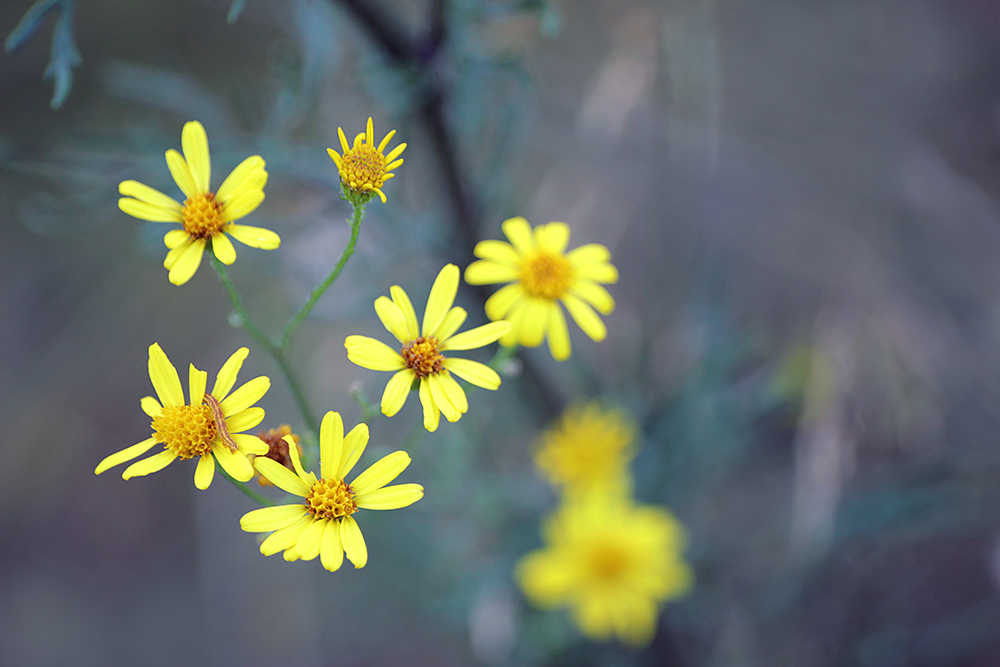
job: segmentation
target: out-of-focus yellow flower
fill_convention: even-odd
[[[501,383],[499,375],[486,365],[472,360],[444,356],[444,352],[474,349],[493,343],[509,330],[510,325],[507,321],[493,322],[455,335],[468,314],[460,307],[452,307],[458,289],[459,273],[458,267],[450,263],[441,270],[432,287],[425,310],[421,329],[418,325],[414,309],[405,291],[397,285],[390,289],[392,299],[383,296],[375,301],[375,309],[384,326],[403,345],[399,352],[376,339],[357,335],[349,336],[345,341],[349,359],[360,366],[374,370],[397,371],[386,385],[381,402],[381,410],[387,416],[393,416],[402,408],[415,380],[419,380],[419,395],[423,408],[425,428],[429,431],[437,430],[441,413],[451,422],[457,421],[468,409],[468,402],[464,391],[452,377],[452,373],[474,385],[495,391]]]
[[[231,392],[238,373],[249,351],[246,347],[240,348],[228,359],[219,372],[212,392],[206,392],[207,373],[189,365],[190,404],[185,404],[180,380],[176,370],[158,344],[149,347],[149,376],[159,400],[149,395],[141,399],[141,408],[152,420],[153,436],[105,458],[96,468],[95,474],[99,474],[114,466],[139,457],[159,442],[165,446],[164,451],[132,464],[122,472],[124,480],[160,471],[176,459],[199,458],[194,477],[196,487],[203,490],[209,486],[214,476],[216,459],[230,476],[239,481],[248,481],[253,477],[254,469],[247,458],[247,454],[265,454],[268,446],[255,436],[239,432],[258,426],[264,416],[264,409],[252,406],[269,390],[270,380],[265,376],[258,376]]]
[[[338,134],[343,152],[343,156],[331,148],[326,150],[337,166],[342,183],[356,194],[370,197],[373,192],[385,203],[387,199],[381,188],[385,182],[395,176],[389,172],[403,163],[403,159],[397,159],[408,145],[404,143],[397,146],[386,156],[383,152],[396,131],[390,131],[376,148],[375,146],[372,119],[368,118],[366,132],[358,134],[354,139],[353,146],[349,145],[342,129],[338,127]]]
[[[211,171],[210,156],[206,132],[199,121],[185,123],[182,133],[183,156],[173,148],[166,152],[167,165],[175,181],[186,198],[183,204],[148,186],[133,180],[120,182],[119,192],[126,197],[119,199],[119,208],[129,215],[152,222],[180,222],[184,228],[169,231],[163,239],[169,250],[164,262],[171,283],[181,285],[187,282],[199,267],[206,245],[211,241],[213,254],[224,264],[229,265],[236,260],[236,252],[228,236],[254,248],[275,249],[280,245],[280,237],[270,230],[233,223],[257,208],[264,198],[263,188],[267,180],[264,160],[259,156],[249,157],[235,168],[215,193],[209,190]]]
[[[583,331],[596,342],[606,338],[606,327],[594,309],[605,315],[612,313],[615,304],[613,297],[598,283],[611,284],[618,281],[618,270],[609,262],[610,253],[604,245],[588,244],[564,254],[570,235],[569,227],[560,221],[532,228],[523,217],[505,220],[501,227],[511,243],[493,240],[482,241],[474,248],[474,254],[481,258],[466,269],[465,280],[472,285],[509,283],[486,300],[486,313],[491,320],[508,319],[513,327],[500,341],[503,346],[522,345],[528,347],[538,346],[546,336],[553,358],[562,361],[571,355],[571,346],[565,317],[560,304],[566,308]]]
[[[345,436],[341,415],[331,411],[325,415],[320,428],[320,477],[303,469],[295,445],[289,441],[289,450],[294,472],[267,457],[257,457],[253,463],[261,473],[282,490],[306,499],[304,503],[267,507],[249,512],[241,518],[241,527],[248,532],[274,532],[261,543],[260,550],[266,557],[283,550],[285,561],[311,560],[319,556],[324,569],[335,571],[341,567],[345,553],[356,569],[365,567],[368,557],[367,547],[354,515],[359,509],[386,510],[407,507],[423,497],[423,487],[417,484],[403,484],[386,487],[410,464],[410,458],[404,451],[396,451],[382,458],[360,474],[349,485],[344,479],[363,453],[370,436],[366,424],[359,424]]]
[[[597,640],[606,640],[614,636],[635,648],[647,645],[655,634],[659,603],[685,595],[693,585],[693,573],[681,555],[685,540],[683,528],[670,512],[658,507],[634,505],[621,494],[592,494],[565,503],[543,525],[544,548],[526,555],[516,566],[515,578],[529,600],[541,608],[568,607],[574,622],[584,635]]]
[[[596,488],[618,488],[628,492],[630,486],[628,466],[635,454],[634,446],[635,426],[623,410],[606,410],[596,404],[569,407],[556,425],[543,434],[539,448],[535,454],[535,463],[551,484],[571,493],[587,492]]]
[[[290,470],[294,470],[289,451],[289,444],[284,437],[289,436],[300,457],[302,454],[301,439],[299,435],[293,433],[289,424],[281,424],[278,429],[272,428],[265,432],[258,433],[258,438],[268,446],[268,451],[262,455],[277,462]],[[262,475],[258,474],[256,479],[261,487],[274,485]],[[250,457],[251,463],[256,457]]]

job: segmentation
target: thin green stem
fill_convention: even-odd
[[[262,496],[249,489],[245,483],[237,481],[233,478],[220,466],[220,470],[225,478],[247,497],[265,507],[274,505],[275,503],[269,499]]]
[[[353,214],[350,220],[351,234],[349,241],[335,267],[328,277],[318,286],[312,292],[309,299],[288,323],[283,334],[279,348],[282,352],[287,351],[292,336],[301,324],[306,319],[317,302],[336,280],[354,251],[364,213],[365,204],[353,203]]]

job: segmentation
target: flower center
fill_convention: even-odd
[[[358,510],[354,497],[354,493],[348,484],[341,480],[331,480],[321,479],[314,483],[306,499],[305,505],[308,512],[320,518],[333,519],[349,516]]]
[[[209,238],[218,233],[224,224],[222,217],[222,205],[215,201],[215,193],[208,192],[191,197],[186,200],[181,211],[183,225],[186,232],[194,239],[202,239]]]
[[[182,406],[164,406],[160,415],[152,420],[153,436],[181,459],[188,459],[210,453],[212,444],[218,437],[216,426],[210,408],[204,405],[184,405]]]
[[[557,299],[564,295],[572,282],[573,272],[571,263],[564,256],[537,249],[534,255],[526,259],[521,265],[520,281],[523,287],[530,295],[552,300]]]
[[[401,349],[401,356],[408,367],[414,371],[418,380],[434,373],[440,372],[443,368],[444,358],[438,351],[438,341],[435,336],[420,337]]]
[[[600,544],[590,551],[588,562],[589,568],[593,576],[598,580],[607,581],[619,580],[628,568],[629,560],[629,553],[616,545],[606,544]]]
[[[348,150],[343,157],[340,172],[342,180],[355,190],[368,190],[381,187],[384,181],[385,169],[385,162],[384,155],[375,148],[363,142],[355,148]]]

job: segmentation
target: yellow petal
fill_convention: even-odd
[[[261,543],[260,550],[263,555],[269,556],[293,546],[297,541],[299,537],[313,521],[312,516],[306,513],[295,522],[283,528],[276,531]]]
[[[450,309],[436,329],[432,334],[440,341],[447,341],[461,326],[464,322],[467,316],[466,311],[460,307],[454,307]]]
[[[268,172],[262,167],[251,171],[240,181],[233,187],[228,197],[223,203],[225,205],[226,201],[234,201],[240,198],[245,194],[252,191],[258,191],[262,192],[268,181]]]
[[[564,251],[568,243],[570,236],[570,230],[566,223],[560,222],[550,222],[549,224],[540,226],[535,229],[537,245],[555,254],[561,255]]]
[[[574,272],[574,276],[579,280],[585,280],[608,284],[613,284],[617,282],[619,278],[619,274],[617,268],[611,264],[607,263],[598,263],[575,267]]]
[[[242,243],[248,246],[255,248],[269,250],[279,248],[281,241],[279,235],[270,230],[258,227],[229,223],[223,229],[223,231]]]
[[[236,252],[231,242],[225,234],[217,233],[212,238],[212,250],[217,259],[225,265],[230,265],[234,263],[236,259]]]
[[[367,121],[366,130],[366,143],[370,146],[374,146],[374,138],[372,118],[370,116]]]
[[[415,339],[408,336],[409,332],[405,316],[396,303],[387,297],[382,296],[375,301],[374,306],[377,314],[380,320],[387,330],[394,335],[400,343],[407,344]]]
[[[350,360],[357,365],[373,370],[388,371],[402,370],[406,365],[400,354],[380,341],[364,336],[352,335],[345,338],[345,345]]]
[[[264,170],[265,162],[261,156],[256,155],[247,158],[240,163],[226,178],[216,192],[216,201],[226,202],[239,188],[248,175],[259,170]]]
[[[184,194],[186,198],[190,198],[200,194],[204,194],[206,191],[199,188],[197,183],[192,175],[188,165],[180,153],[173,149],[169,149],[165,154],[167,165],[170,172],[178,186]]]
[[[384,415],[391,417],[398,413],[404,404],[410,392],[415,375],[413,370],[406,368],[399,371],[392,376],[386,386],[381,401],[381,409]]]
[[[168,279],[172,284],[180,286],[186,283],[194,274],[200,265],[207,240],[205,239],[197,239],[180,254],[169,271]]]
[[[255,473],[254,468],[244,453],[237,451],[232,451],[229,446],[223,443],[216,443],[212,449],[214,455],[227,473],[236,480],[242,482],[248,481],[254,477]]]
[[[118,201],[119,208],[127,214],[140,219],[152,222],[182,222],[181,214],[179,209],[170,208],[155,204],[145,202],[130,198],[120,198]]]
[[[603,322],[590,306],[581,300],[569,294],[565,294],[562,298],[562,301],[573,318],[583,331],[592,339],[599,342],[605,339],[607,331]]]
[[[199,370],[191,364],[189,366],[189,387],[190,405],[201,405],[204,399],[205,388],[207,381],[207,372]]]
[[[519,279],[520,273],[518,268],[485,260],[478,260],[468,266],[465,273],[465,281],[471,285],[480,285],[512,282]]]
[[[393,149],[390,153],[385,156],[385,161],[387,165],[391,165],[392,162],[400,155],[401,155],[407,146],[407,143],[401,143]],[[390,170],[395,167],[390,166],[386,166],[386,171]]]
[[[158,401],[151,396],[146,396],[141,399],[140,404],[142,409],[149,417],[154,418],[158,417],[162,412],[162,407]]]
[[[525,294],[524,290],[520,284],[514,284],[506,285],[488,298],[485,305],[485,311],[488,318],[495,321],[497,320],[508,319],[507,315]]]
[[[306,561],[315,559],[320,553],[321,545],[320,545],[324,530],[329,520],[323,519],[315,519],[310,525],[309,524],[300,536],[296,543],[298,554],[298,558]]]
[[[403,508],[411,505],[423,497],[424,493],[423,487],[418,484],[403,484],[378,489],[363,495],[358,495],[356,499],[359,508],[375,510],[387,510]]]
[[[472,360],[450,357],[445,360],[444,366],[449,371],[471,384],[487,389],[495,390],[501,385],[501,378],[494,370],[484,364]]]
[[[240,527],[247,532],[269,532],[281,529],[295,522],[307,513],[302,504],[266,507],[248,512],[240,520]]]
[[[104,458],[98,465],[95,470],[95,474],[101,474],[112,467],[130,460],[142,455],[159,442],[155,437],[151,437],[138,443]]]
[[[390,291],[392,299],[403,314],[406,322],[406,341],[411,341],[419,337],[419,327],[415,311],[409,298],[405,291],[400,286],[391,286]]]
[[[348,516],[341,519],[340,530],[340,536],[347,557],[353,564],[355,568],[362,568],[366,565],[368,556],[367,549],[363,536],[357,523],[353,516]]]
[[[265,376],[259,376],[250,380],[237,389],[224,400],[219,403],[225,415],[233,415],[246,409],[252,406],[266,394],[270,386],[270,379]]]
[[[269,446],[255,435],[231,432],[231,436],[236,443],[239,451],[245,454],[266,455],[269,450]],[[260,410],[261,415],[263,415],[263,410],[258,408],[256,410]],[[255,410],[255,408],[251,408],[250,410]]]
[[[566,320],[562,308],[557,305],[550,314],[547,332],[548,345],[553,358],[557,361],[563,361],[571,356],[571,345]]]
[[[265,198],[263,190],[248,190],[235,196],[224,202],[221,213],[221,218],[223,222],[228,222],[242,218],[255,210]]]
[[[532,230],[530,225],[526,219],[522,217],[515,217],[504,221],[502,224],[502,230],[518,253],[524,255],[531,251],[533,246]]]
[[[119,193],[127,197],[132,197],[143,202],[176,211],[179,216],[182,206],[180,203],[167,195],[151,187],[134,180],[127,180],[121,182],[119,186]]]
[[[320,457],[321,469],[320,474],[323,479],[335,479],[338,468],[342,459],[344,440],[344,425],[340,414],[330,410],[325,415],[322,421],[320,431]]]
[[[529,297],[525,305],[523,317],[517,342],[526,347],[536,347],[542,343],[552,308],[558,308],[557,304],[549,300]]]
[[[527,306],[530,298],[526,297],[517,301],[506,316],[507,321],[511,323],[511,329],[500,338],[500,344],[509,347],[518,344],[524,323],[525,316],[528,311]]]
[[[172,269],[177,260],[193,243],[193,239],[182,230],[176,230],[178,231],[182,231],[186,238],[181,239],[180,243],[169,251],[164,259],[163,266],[168,270]]]
[[[329,155],[334,162],[337,166],[339,171],[343,164],[342,158],[339,153],[329,147],[327,150]]]
[[[566,257],[575,267],[608,262],[611,256],[608,248],[600,244],[593,243],[581,246],[567,253]]]
[[[464,391],[461,387],[447,371],[438,375],[441,379],[440,384],[449,401],[455,408],[459,412],[465,414],[468,410],[468,405],[467,398]]]
[[[344,555],[344,549],[341,540],[341,528],[338,522],[334,521],[326,521],[324,531],[321,539],[320,550],[321,562],[324,568],[329,571],[336,571],[342,566]]]
[[[235,383],[237,375],[249,353],[248,347],[241,347],[228,358],[218,373],[216,381],[211,393],[216,399],[220,401],[224,400]]]
[[[433,374],[425,378],[429,385],[431,395],[435,404],[448,421],[453,422],[459,420],[462,414],[452,402],[444,386],[442,377],[438,374]]]
[[[209,487],[214,477],[215,467],[215,460],[211,454],[206,454],[199,457],[194,476],[194,485],[200,490],[205,490]]]
[[[289,447],[289,455],[291,459],[295,473],[304,484],[309,488],[316,480],[315,475],[311,473],[307,473],[303,468],[298,451],[298,447],[290,435],[287,435],[282,438]]]
[[[311,488],[297,475],[284,466],[271,459],[264,457],[256,457],[253,465],[265,478],[276,486],[289,493],[306,498]]]
[[[521,259],[514,247],[505,242],[496,240],[486,240],[478,243],[474,249],[474,255],[482,259],[513,267],[517,267],[521,264]]]
[[[425,310],[422,328],[422,336],[429,336],[436,328],[445,315],[452,307],[457,291],[459,279],[459,271],[457,266],[453,264],[447,264],[439,273],[432,287]]]
[[[378,153],[382,153],[389,142],[396,132],[394,128],[384,137],[377,148]]]
[[[342,153],[346,154],[350,149],[350,147],[347,142],[346,138],[342,129],[338,127],[338,135],[342,148]]]
[[[344,448],[340,465],[335,476],[336,478],[343,479],[347,476],[364,451],[369,440],[369,429],[366,424],[362,423],[355,426],[345,437]]]
[[[185,229],[175,229],[166,233],[164,237],[164,243],[167,248],[172,249],[176,248],[189,241],[191,237]]]
[[[127,480],[133,477],[144,476],[161,470],[171,463],[177,456],[174,452],[167,450],[132,464],[122,474],[123,479]]]
[[[353,480],[350,485],[357,495],[362,495],[383,487],[394,480],[411,462],[409,455],[403,451],[395,451],[381,458]]]
[[[149,349],[148,369],[151,381],[162,405],[177,407],[184,405],[183,391],[177,371],[158,344],[154,343]]]
[[[423,409],[423,416],[424,426],[427,431],[433,432],[438,428],[440,416],[440,411],[432,398],[428,378],[424,378],[420,381],[419,388],[419,396]]]
[[[582,280],[578,280],[572,286],[570,293],[586,301],[602,314],[607,315],[613,311],[615,304],[614,300],[605,288],[593,282]]]
[[[496,341],[509,331],[511,327],[510,321],[502,321],[492,322],[456,335],[444,341],[439,347],[440,351],[453,350],[467,350],[482,347]]]
[[[192,121],[185,124],[182,131],[182,147],[186,161],[194,182],[201,192],[209,192],[211,168],[209,148],[206,133],[201,123],[197,121]]]

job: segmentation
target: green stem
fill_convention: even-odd
[[[299,382],[286,357],[285,350],[279,347],[258,328],[249,317],[235,288],[227,273],[225,266],[216,258],[212,256],[211,261],[225,289],[233,307],[240,321],[239,325],[245,329],[248,333],[276,362],[290,389],[304,423],[307,428],[314,432],[318,432],[318,426]]]
[[[290,321],[284,331],[279,349],[283,352],[287,350],[292,336],[297,329],[308,316],[317,302],[336,280],[354,251],[364,213],[365,204],[352,203],[354,208],[352,217],[349,222],[351,226],[351,235],[348,243],[335,267],[329,276],[318,286],[312,292],[309,299]]]
[[[220,470],[225,478],[247,497],[265,507],[274,505],[274,502],[260,495],[249,489],[245,483],[237,481],[233,478],[220,466]]]

